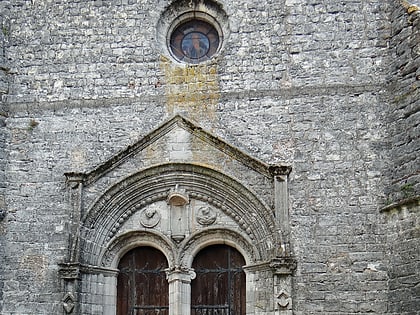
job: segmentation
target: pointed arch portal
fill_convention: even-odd
[[[266,315],[274,310],[276,314],[289,315],[292,308],[291,297],[291,274],[296,265],[289,252],[289,208],[287,196],[288,176],[292,168],[285,165],[269,165],[249,156],[181,116],[177,115],[137,142],[87,173],[66,173],[69,207],[69,254],[64,263],[60,264],[60,276],[63,282],[63,308],[66,314],[195,315]],[[173,153],[181,144],[183,148],[179,155]]]

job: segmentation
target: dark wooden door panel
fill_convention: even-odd
[[[212,245],[202,250],[195,258],[192,266],[197,274],[196,279],[192,281],[191,315],[245,315],[245,275],[242,268],[245,262],[241,254],[234,248],[224,245]]]
[[[150,247],[138,247],[127,253],[121,260],[119,264],[119,268],[120,272],[118,276],[117,291],[117,315],[168,315],[168,308],[169,290],[165,270],[168,266],[165,256],[157,249]]]

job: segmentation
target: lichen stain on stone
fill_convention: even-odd
[[[70,156],[72,163],[75,167],[77,167],[81,168],[86,166],[86,155],[84,151],[79,149],[74,149],[74,150],[70,152]]]
[[[48,263],[48,259],[46,256],[42,255],[26,255],[21,258],[21,260],[19,270],[25,269],[31,271],[36,279],[38,280],[42,280],[45,278],[46,270]]]
[[[230,168],[234,161],[234,158],[225,154],[214,148],[210,145],[198,137],[192,137],[192,146],[193,160],[213,169],[219,171],[223,172],[223,169]]]
[[[165,57],[161,57],[160,63],[164,73],[166,83],[165,87],[166,104],[167,112],[172,115],[178,112],[182,112],[187,113],[189,117],[197,121],[208,120],[214,120],[216,108],[220,98],[220,92],[217,67],[215,64],[183,65],[177,65]]]

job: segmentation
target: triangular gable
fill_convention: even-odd
[[[67,173],[67,176],[73,177],[81,176],[85,185],[95,182],[99,178],[122,164],[129,159],[171,132],[175,128],[179,127],[225,154],[231,158],[267,177],[272,177],[275,175],[286,175],[290,173],[292,167],[283,165],[269,165],[255,158],[250,156],[241,150],[231,145],[214,135],[198,126],[180,114],[177,114],[149,133],[140,140],[117,154],[91,171],[85,174]]]

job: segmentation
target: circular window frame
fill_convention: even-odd
[[[213,59],[217,56],[220,51],[224,41],[224,33],[222,27],[214,17],[204,12],[196,11],[190,11],[182,14],[175,18],[168,29],[167,33],[166,42],[166,46],[170,56],[178,62],[186,64],[199,64]],[[203,22],[207,24],[216,31],[218,38],[218,44],[213,53],[205,58],[190,58],[184,54],[184,58],[180,58],[172,49],[171,40],[174,33],[180,28],[186,24],[190,23],[193,21]]]

